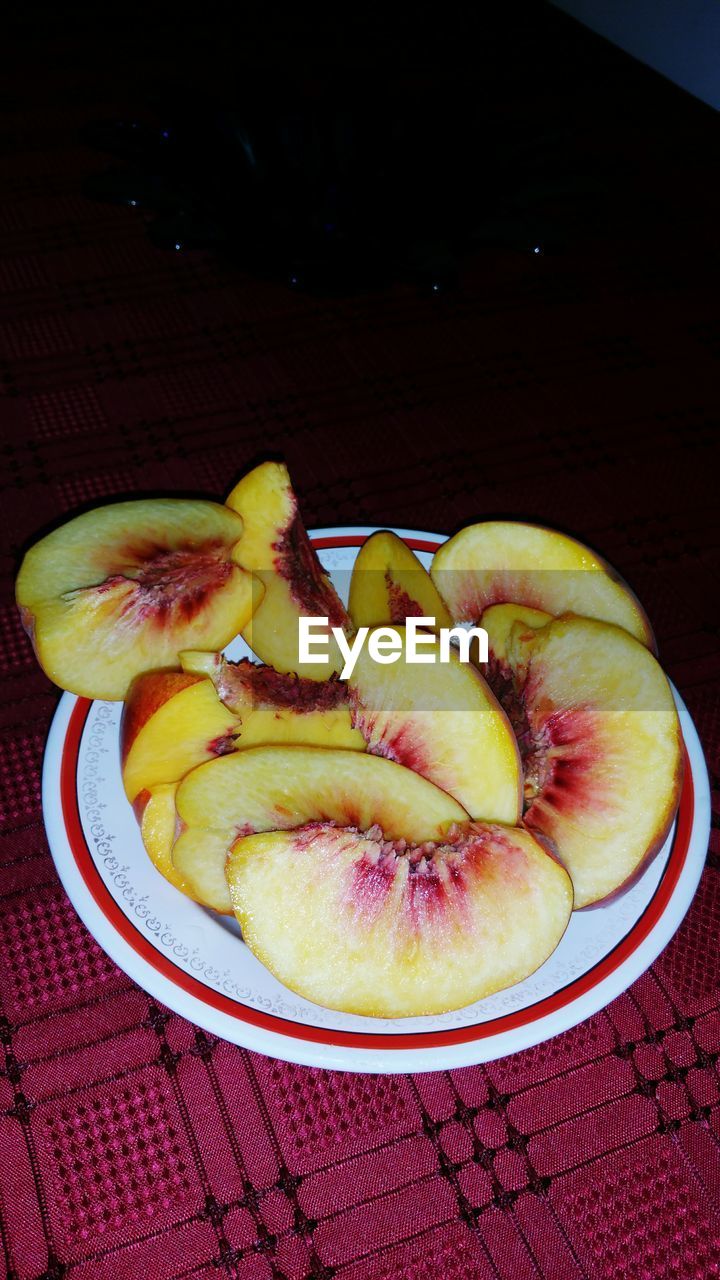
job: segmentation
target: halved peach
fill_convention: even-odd
[[[270,667],[245,660],[235,663],[219,655],[186,650],[180,657],[184,671],[209,675],[223,704],[233,712],[238,722],[236,744],[238,748],[275,743],[293,743],[359,750],[365,750],[365,743],[361,733],[352,726],[347,686],[337,680],[313,681],[291,674],[280,674]]]
[[[231,899],[245,941],[253,952],[288,988],[323,1006],[358,1014],[391,1018],[441,1013],[456,1009],[525,979],[547,959],[563,936],[572,908],[572,888],[568,875],[525,830],[473,823],[455,831],[448,841],[411,848],[385,841],[379,831],[360,832],[317,823],[294,831],[247,836],[235,841],[226,867]]]
[[[238,730],[238,717],[221,702],[211,680],[183,672],[163,672],[151,671],[136,677],[131,686],[123,711],[120,737],[122,778],[127,797],[132,803],[141,791],[154,788],[158,783],[176,783],[194,767],[234,748],[234,736]]]
[[[289,829],[314,821],[330,821],[364,830],[377,824],[389,838],[416,841],[441,838],[448,825],[468,818],[466,812],[458,802],[425,779],[398,764],[361,752],[292,745],[254,747],[203,764],[186,776],[177,791],[176,805],[183,829],[173,850],[173,863],[196,897],[220,910],[229,908],[229,898],[221,892],[226,852],[238,835],[263,831]]]
[[[371,627],[386,623],[404,623],[408,617],[426,617],[435,619],[435,628],[451,627],[451,617],[429,575],[416,555],[399,536],[390,531],[379,531],[369,537],[360,549],[354,565],[350,585],[348,610],[355,628],[366,625]]]
[[[582,907],[602,899],[622,886],[664,842],[676,811],[681,783],[681,735],[677,713],[668,681],[651,653],[623,629],[594,620],[570,617],[554,620],[539,630],[516,621],[510,633],[506,654],[513,679],[512,698],[505,703],[514,721],[524,763],[526,805],[524,824],[551,842],[573,879],[576,906]]]
[[[441,662],[439,638],[426,631],[419,653],[435,661],[419,664],[408,662],[407,628],[398,626],[372,630],[368,639],[381,631],[389,637],[396,636],[403,650],[394,664],[376,663],[367,642],[348,681],[353,703],[353,722],[365,738],[369,751],[413,769],[459,800],[471,817],[514,824],[520,819],[522,796],[520,756],[510,722],[489,687],[475,667],[462,662],[453,648],[448,649],[449,662]]]
[[[438,549],[433,560],[431,575],[454,620],[477,621],[491,605],[507,603],[519,604],[557,616],[568,613],[593,618],[620,626],[654,651],[656,646],[648,619],[630,588],[599,556],[581,543],[563,534],[536,525],[505,521],[491,521],[466,527]]]
[[[150,499],[113,504],[82,514],[50,533],[27,552],[17,578],[16,595],[23,622],[44,672],[62,688],[90,698],[123,699],[133,678],[142,671],[176,666],[179,649],[194,647],[220,649],[245,627],[263,589],[233,558],[243,531],[242,520],[225,506],[202,500]]]
[[[242,539],[237,551],[239,562],[262,581],[266,592],[262,602],[241,630],[243,637],[260,659],[282,673],[293,672],[309,679],[320,680],[342,669],[343,659],[333,637],[329,637],[329,657],[327,662],[315,664],[301,662],[299,654],[299,617],[328,617],[328,627],[341,627],[350,635],[353,627],[343,604],[322,568],[304,527],[286,466],[266,461],[241,479],[227,499],[227,505],[242,516],[244,527]]]

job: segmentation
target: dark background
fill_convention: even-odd
[[[208,488],[222,495],[249,463],[270,452],[285,454],[311,523],[349,519],[453,529],[469,519],[500,513],[546,521],[582,535],[620,565],[654,611],[656,625],[682,637],[666,659],[682,663],[693,626],[716,648],[717,507],[713,466],[717,439],[718,122],[714,112],[546,5],[516,3],[500,6],[420,5],[409,19],[378,5],[339,12],[336,7],[208,6],[184,12],[170,6],[21,6],[10,15],[2,106],[6,217],[3,241],[5,342],[0,351],[8,474],[41,490],[9,523],[15,547],[70,507],[141,489]],[[75,386],[98,409],[72,427],[72,443],[38,422],[38,394],[73,398]],[[60,495],[64,472],[99,474],[87,495],[81,479]],[[685,559],[671,600],[665,560]]]
[[[705,1280],[719,1266],[720,838],[714,825],[706,869],[688,918],[657,964],[619,1000],[563,1037],[498,1063],[434,1076],[373,1078],[291,1068],[214,1040],[158,1006],[118,971],[80,925],[57,879],[41,823],[40,764],[58,694],[38,669],[14,609],[12,587],[22,545],[80,507],[140,493],[201,491],[220,498],[256,459],[285,455],[309,526],[360,521],[441,531],[501,513],[569,529],[604,554],[637,589],[658,635],[662,660],[688,703],[706,750],[717,816],[720,739],[718,440],[718,121],[715,113],[549,8],[518,4],[418,6],[403,20],[382,6],[352,10],[200,5],[186,15],[169,6],[16,6],[3,19],[0,113],[0,438],[4,535],[0,616],[0,1150],[0,1277],[27,1280],[173,1280],[231,1275],[246,1280],[386,1280],[390,1277],[580,1280]]]

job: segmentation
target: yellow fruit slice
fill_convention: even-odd
[[[369,751],[413,769],[456,798],[472,817],[515,824],[520,818],[522,798],[520,756],[509,720],[481,675],[471,664],[461,662],[453,648],[448,649],[449,662],[440,662],[440,642],[427,632],[419,653],[436,661],[417,665],[408,661],[408,639],[405,627],[382,628],[383,633],[397,636],[403,650],[397,662],[385,665],[374,661],[369,644],[362,651],[348,682],[354,703],[354,722],[367,741]]]
[[[243,530],[241,518],[222,505],[200,500],[152,499],[119,503],[84,513],[49,534],[26,553],[16,582],[16,599],[42,669],[61,687],[88,698],[123,699],[133,678],[144,671],[177,666],[177,653],[184,648],[222,649],[247,623],[263,587],[234,561],[234,550]]]
[[[269,830],[290,829],[312,822],[335,822],[364,830],[377,825],[389,838],[416,841],[440,838],[451,824],[465,820],[468,814],[455,800],[427,780],[400,765],[360,752],[300,746],[269,746],[252,748],[219,758],[192,771],[177,788],[177,811],[184,828],[173,850],[173,862],[198,899],[220,909],[229,909],[229,898],[224,907],[217,907],[226,851],[237,835]],[[211,833],[204,847],[202,831]]]
[[[654,651],[656,646],[649,622],[637,599],[627,585],[598,555],[576,540],[547,528],[518,522],[492,521],[466,527],[438,549],[433,560],[431,575],[454,620],[477,621],[491,605],[509,603],[524,605],[557,616],[569,613],[593,618],[620,626]]]
[[[473,823],[450,843],[398,850],[378,836],[325,825],[245,837],[235,842],[227,867],[231,899],[246,942],[257,957],[290,989],[323,1006],[358,1014],[390,1018],[441,1013],[462,1007],[518,982],[536,970],[554,950],[566,928],[572,907],[572,888],[567,874],[525,830]]]
[[[366,625],[371,627],[386,623],[404,623],[409,616],[434,617],[436,629],[452,626],[450,615],[429,575],[416,555],[399,536],[390,531],[380,531],[370,536],[361,547],[354,565],[350,585],[348,610],[355,628]]]
[[[254,469],[239,482],[227,499],[227,505],[243,517],[244,531],[237,552],[239,562],[261,580],[265,589],[263,600],[249,621],[241,629],[244,639],[261,660],[282,673],[292,672],[312,680],[323,680],[342,669],[342,657],[334,639],[330,635],[327,662],[317,664],[301,661],[299,646],[299,617],[328,617],[328,627],[340,627],[349,634],[352,630],[350,619],[327,575],[322,568],[305,530],[285,465],[267,462]]]

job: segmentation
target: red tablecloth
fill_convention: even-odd
[[[87,91],[33,100],[16,78],[21,132],[1,101],[0,350],[4,547],[0,647],[3,699],[0,745],[0,1276],[9,1280],[168,1280],[186,1277],[394,1279],[701,1280],[720,1274],[720,950],[720,843],[716,829],[697,898],[674,941],[646,975],[603,1012],[552,1042],[487,1066],[419,1076],[363,1077],[295,1067],[214,1040],[157,1004],[117,970],[81,926],[60,885],[45,842],[40,801],[41,754],[58,695],[37,668],[11,599],[20,549],[43,525],[90,501],[151,491],[202,490],[221,497],[247,465],[270,451],[285,454],[310,526],[355,521],[449,530],[474,518],[503,512],[569,528],[601,551],[632,583],[650,611],[665,663],[697,722],[715,781],[720,763],[718,624],[718,203],[710,185],[718,128],[710,112],[640,71],[640,106],[628,63],[616,63],[627,82],[582,141],[597,165],[621,164],[634,217],[581,237],[561,257],[486,252],[468,265],[461,289],[436,300],[405,287],[340,301],[315,300],[239,274],[208,254],[166,255],[152,248],[136,211],[90,203],[81,193],[82,178],[105,162],[77,141],[84,122],[125,107],[104,97],[100,71]]]

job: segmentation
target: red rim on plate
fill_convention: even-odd
[[[88,891],[111,926],[139,956],[160,974],[187,993],[216,1010],[267,1031],[314,1043],[355,1048],[402,1050],[450,1046],[480,1040],[527,1025],[563,1008],[598,985],[638,950],[662,916],[680,879],[689,851],[694,814],[694,791],[692,774],[685,748],[683,785],[672,846],[664,872],[649,904],[622,940],[606,956],[578,978],[532,1005],[474,1025],[441,1031],[374,1033],[320,1028],[256,1010],[209,987],[162,955],[121,910],[102,880],[84,836],[78,804],[77,771],[81,739],[92,703],[80,698],[73,709],[63,743],[60,772],[60,792],[63,820],[72,855]],[[313,544],[319,550],[338,547],[361,546],[368,536],[359,534],[312,538]],[[413,550],[434,552],[440,544],[431,540],[407,537],[406,541]]]

